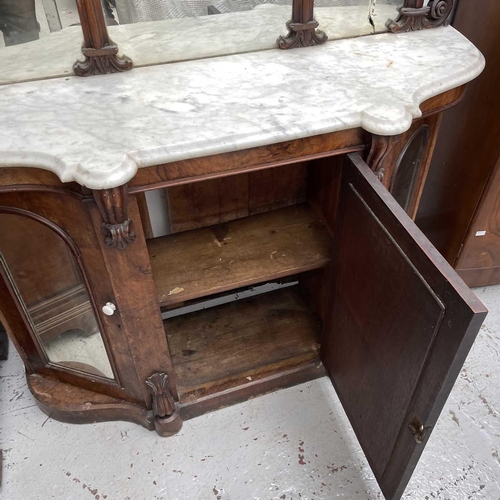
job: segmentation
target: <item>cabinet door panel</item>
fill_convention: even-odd
[[[357,154],[348,156],[344,167],[332,262],[333,290],[326,320],[323,360],[348,416],[383,492],[388,499],[400,498],[485,316],[486,309],[432,246]]]
[[[17,191],[0,193],[0,227],[5,230],[0,236],[0,317],[16,336],[19,349],[27,353],[34,371],[44,376],[54,377],[62,382],[79,386],[85,389],[141,404],[148,396],[147,389],[134,370],[127,340],[123,334],[121,313],[119,309],[111,316],[106,316],[100,308],[108,301],[116,303],[115,295],[99,245],[98,238],[92,222],[89,204],[83,197],[67,190],[45,192]],[[8,295],[14,295],[15,307],[3,306],[9,300]],[[127,387],[126,395],[121,387]]]

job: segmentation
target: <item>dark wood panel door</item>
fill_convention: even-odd
[[[485,308],[430,243],[358,155],[347,156],[343,170],[332,264],[333,291],[325,320],[325,338],[322,355],[323,361],[356,434],[387,500],[400,498],[426,443],[487,312]]]

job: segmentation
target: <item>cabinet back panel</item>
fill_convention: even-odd
[[[306,201],[306,186],[307,168],[305,162],[265,170],[214,179],[166,188],[171,232],[175,233],[222,223],[252,215],[293,205]]]

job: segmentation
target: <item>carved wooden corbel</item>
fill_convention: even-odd
[[[394,21],[389,21],[387,27],[391,32],[396,33],[414,31],[441,26],[445,26],[449,24],[453,8],[454,0],[429,0],[428,4],[424,7],[424,0],[405,0],[404,6],[400,9],[398,18]]]
[[[109,38],[100,0],[76,0],[84,38],[82,52],[85,57],[84,61],[76,61],[73,67],[75,74],[79,76],[89,76],[99,74],[103,74],[121,72],[131,69],[133,65],[131,60],[124,56],[122,57],[118,56],[118,48]]]
[[[277,41],[279,48],[284,49],[288,49],[300,47],[306,47],[325,43],[328,39],[327,35],[322,30],[316,30],[318,23],[314,18],[313,13],[314,0],[293,0],[292,15],[292,19],[286,23],[289,32],[285,37],[280,36]]]
[[[127,216],[127,200],[128,196],[127,185],[105,190],[94,190],[93,195],[103,219],[102,229],[105,236],[105,245],[120,249],[124,249],[135,240],[136,236],[131,229],[131,221]]]
[[[169,436],[178,432],[182,426],[182,420],[177,410],[172,396],[168,388],[168,375],[163,372],[156,372],[146,379],[146,384],[148,389],[152,396],[152,411],[155,423],[156,431],[162,436]]]
[[[368,165],[387,189],[389,189],[393,172],[395,166],[394,157],[397,152],[396,147],[400,141],[402,136],[401,135],[391,136],[382,136],[374,134],[371,134],[371,145],[367,161]]]

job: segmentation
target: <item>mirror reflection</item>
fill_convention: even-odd
[[[53,33],[79,24],[79,18],[75,0],[0,0],[0,30],[3,35],[0,39],[0,46],[11,46],[36,41]]]
[[[73,73],[72,68],[75,61],[81,54],[83,35],[75,0],[0,0],[0,85],[69,75]]]
[[[206,16],[258,10],[265,8],[277,8],[279,12],[281,6],[292,6],[292,0],[104,0],[107,5],[105,9],[108,16],[113,15],[112,11],[116,9],[117,20],[120,24],[124,24],[180,18]],[[291,11],[286,7],[287,16],[290,17]]]
[[[320,25],[320,29],[324,31],[330,39],[346,38],[350,37],[368,35],[387,31],[386,24],[389,19],[393,20],[397,18],[398,14],[398,9],[404,4],[404,0],[315,0],[315,5],[314,10],[316,19]]]
[[[57,233],[45,225],[35,220],[16,214],[0,213],[0,262],[9,276],[34,332],[38,342],[50,362],[66,367],[107,378],[113,378],[113,373],[89,296],[77,263],[69,247]]]

